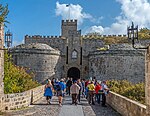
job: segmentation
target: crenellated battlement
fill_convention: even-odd
[[[62,25],[64,26],[77,25],[77,20],[62,20]]]
[[[110,37],[127,37],[127,35],[82,35],[82,38],[89,39],[87,38],[91,39],[94,38],[92,39],[97,38]]]
[[[31,36],[27,35],[26,34],[25,39],[59,39],[63,37],[61,36],[43,36],[37,35]]]

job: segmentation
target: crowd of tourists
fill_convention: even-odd
[[[51,104],[51,100],[53,95],[56,96],[58,96],[59,105],[62,106],[62,101],[64,96],[67,95],[72,97],[72,104],[78,105],[76,104],[80,103],[81,97],[87,99],[89,104],[95,105],[95,101],[96,102],[104,107],[106,107],[106,96],[109,92],[109,89],[106,84],[106,81],[97,81],[95,78],[86,80],[84,79],[79,80],[81,79],[74,80],[71,78],[66,79],[66,78],[58,80],[58,79],[53,78],[52,80],[47,79],[47,81],[45,85],[44,94],[45,98],[46,96],[47,104]]]

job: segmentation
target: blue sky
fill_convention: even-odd
[[[4,5],[8,4],[9,8],[10,11],[7,19],[10,23],[11,24],[7,24],[7,28],[5,29],[7,32],[8,28],[13,34],[13,44],[16,45],[22,43],[25,35],[60,35],[61,30],[61,20],[64,19],[68,19],[70,15],[70,19],[78,19],[78,28],[82,30],[82,34],[85,34],[91,32],[97,32],[101,34],[126,34],[126,29],[127,25],[131,25],[131,22],[134,21],[134,23],[139,25],[140,28],[145,27],[149,28],[150,26],[150,13],[149,15],[150,8],[150,4],[149,0],[0,0],[0,2]],[[70,6],[66,8],[66,4],[70,4]]]

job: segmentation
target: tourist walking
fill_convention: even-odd
[[[70,88],[72,84],[72,78],[68,78],[68,80],[66,84],[67,89],[66,90],[67,93],[70,97]]]
[[[50,101],[53,95],[52,91],[53,89],[53,85],[51,84],[51,80],[48,79],[45,86],[44,93],[45,98],[46,96],[47,104],[51,104],[51,102]]]
[[[63,106],[62,105],[63,96],[65,88],[65,84],[63,83],[63,79],[61,79],[61,81],[57,83],[56,87],[57,93],[59,104],[59,106]]]
[[[78,97],[78,102],[80,102],[81,95],[82,89],[83,89],[82,84],[79,78],[77,81],[77,83],[79,86],[80,87]]]
[[[72,94],[72,104],[78,105],[77,104],[77,98],[79,93],[80,87],[77,83],[76,79],[73,84],[70,88],[71,96]]]
[[[59,84],[59,80],[56,78],[54,81],[53,87],[54,89],[54,95],[57,96],[57,85]]]
[[[103,81],[102,84],[102,88],[103,92],[102,97],[102,105],[103,107],[107,107],[106,104],[106,95],[108,94],[109,90],[109,89],[106,84],[106,81]]]
[[[100,100],[101,94],[100,92],[102,88],[99,82],[96,82],[95,91],[95,97],[98,104],[100,104]]]
[[[63,91],[63,97],[64,97],[66,90],[66,82],[65,84],[64,79],[61,79],[59,83],[61,87],[62,93]]]
[[[94,100],[94,95],[95,89],[94,82],[92,80],[91,83],[87,85],[88,91],[88,101],[90,105],[92,101],[92,105],[95,105]]]
[[[85,97],[85,79],[83,79],[81,80],[82,86],[82,91],[81,94],[82,92],[82,97]]]

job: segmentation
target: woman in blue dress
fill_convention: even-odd
[[[53,86],[51,82],[52,81],[48,79],[45,86],[44,93],[45,98],[46,96],[47,104],[51,104],[51,102],[50,101],[53,95],[52,89],[53,91]]]

